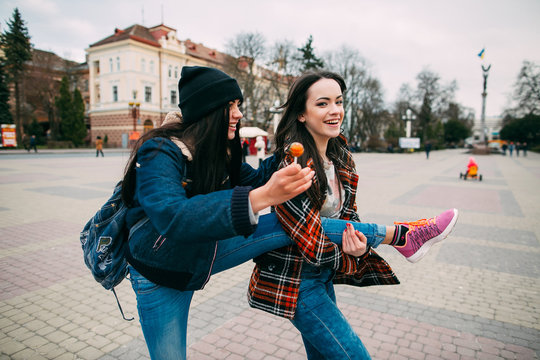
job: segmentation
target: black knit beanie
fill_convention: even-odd
[[[208,114],[231,101],[238,99],[243,100],[243,96],[237,81],[220,70],[213,68],[194,66],[183,66],[181,73],[181,77],[178,84],[179,94],[179,107],[182,113],[183,122],[188,124],[198,121],[203,117]]]

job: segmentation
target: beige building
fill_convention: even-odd
[[[134,25],[123,30],[116,29],[113,34],[91,45],[86,49],[89,72],[89,110],[91,138],[93,144],[97,136],[106,137],[110,147],[128,147],[130,139],[136,138],[150,129],[160,126],[168,111],[178,110],[178,84],[181,68],[186,65],[212,66],[222,68],[227,59],[227,55],[188,40],[178,40],[176,29],[163,25],[147,28],[140,25]]]
[[[487,141],[496,140],[500,138],[499,134],[502,127],[502,118],[497,116],[493,117],[486,116],[485,121],[485,132]],[[480,141],[482,132],[482,127],[481,120],[477,119],[475,122],[473,128],[473,138],[475,142]]]

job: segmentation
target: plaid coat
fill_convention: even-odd
[[[248,301],[250,306],[290,319],[294,317],[300,282],[300,277],[303,261],[313,265],[332,268],[336,273],[332,282],[359,286],[399,284],[399,281],[386,261],[371,249],[359,259],[343,253],[339,246],[329,241],[322,228],[319,212],[304,193],[276,207],[275,212],[285,231],[296,244],[269,252],[255,259],[256,264],[251,277],[248,292]],[[339,218],[354,221],[360,221],[356,211],[355,197],[358,179],[351,154],[348,150],[345,138],[341,136],[342,152],[341,162],[334,164],[345,193],[343,208]],[[287,155],[280,165],[283,167],[293,162],[293,158]],[[307,166],[312,166],[311,161]]]

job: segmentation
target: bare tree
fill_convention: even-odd
[[[425,140],[430,139],[443,141],[443,132],[442,121],[450,105],[453,101],[455,91],[457,87],[455,80],[446,85],[441,84],[441,80],[439,75],[427,69],[425,69],[416,76],[417,86],[414,91],[407,83],[401,86],[396,108],[396,117],[402,117],[405,113],[406,109],[410,108],[416,116],[416,120],[413,123],[413,133]]]
[[[33,105],[36,116],[41,117],[43,116],[47,118],[49,125],[51,139],[58,140],[60,136],[59,124],[55,115],[55,98],[58,94],[63,66],[62,61],[55,54],[35,49],[32,50],[32,61],[30,64],[28,73],[24,80],[24,87],[26,95],[26,102]]]
[[[269,50],[266,66],[271,73],[271,83],[281,104],[284,103],[288,90],[296,78],[301,72],[301,64],[297,59],[297,48],[290,40],[277,41]]]
[[[266,41],[263,35],[259,33],[240,33],[226,43],[226,47],[228,51],[233,57],[226,66],[228,72],[238,80],[240,86],[243,90],[244,98],[244,117],[247,123],[256,124],[259,120],[259,112],[264,109],[265,97],[267,92],[264,82],[260,80],[262,71],[257,64],[262,64],[266,53],[265,44]],[[261,115],[264,117],[264,110]]]
[[[370,137],[374,137],[378,139],[387,120],[387,113],[385,110],[382,87],[380,81],[369,74],[368,67],[364,58],[356,50],[343,46],[339,51],[326,54],[325,61],[330,69],[339,73],[345,79],[347,86],[347,91],[345,95],[345,111],[346,115],[345,134],[351,142],[366,142]]]
[[[515,85],[514,98],[517,102],[517,107],[515,110],[515,116],[518,117],[530,114],[536,115],[540,115],[540,65],[529,61],[524,61]]]

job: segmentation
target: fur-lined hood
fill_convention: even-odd
[[[161,126],[174,123],[182,123],[182,116],[180,112],[176,111],[172,111],[167,114]],[[189,160],[187,161],[192,161],[193,157],[189,149],[188,148],[180,139],[174,137],[170,139],[179,147],[182,153]]]

